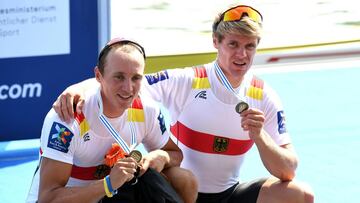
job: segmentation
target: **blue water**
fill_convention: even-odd
[[[288,129],[291,135],[296,150],[300,160],[299,167],[297,171],[297,179],[309,183],[312,187],[315,193],[315,202],[320,203],[358,202],[356,196],[360,191],[360,178],[358,174],[360,170],[359,156],[360,136],[360,91],[356,88],[360,87],[360,68],[355,68],[351,69],[344,69],[298,72],[271,74],[263,74],[259,76],[267,81],[279,94],[283,102],[286,112]],[[260,159],[254,147],[250,155],[247,159],[243,176],[245,180],[259,176],[268,174],[263,167],[259,167],[261,163]]]

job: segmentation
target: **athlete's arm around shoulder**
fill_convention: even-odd
[[[99,83],[97,82],[95,78],[91,78],[72,85],[68,87],[61,93],[57,99],[53,104],[53,108],[57,114],[58,114],[61,120],[69,123],[74,116],[74,109],[73,107],[75,103],[76,107],[75,111],[79,114],[81,113],[84,105],[85,93],[87,90],[99,87]]]
[[[42,131],[41,140],[42,157],[40,167],[40,178],[38,202],[96,202],[104,196],[103,187],[101,183],[89,185],[88,187],[65,187],[70,177],[72,168],[72,159],[77,143],[77,135],[75,123],[68,124],[61,121],[55,112],[51,110],[46,117],[44,123]]]
[[[145,75],[145,80],[143,80],[142,92],[158,102],[160,102],[168,109],[174,108],[175,109],[181,109],[190,93],[194,76],[194,71],[192,67],[183,68],[169,69],[155,73]]]
[[[167,108],[173,107],[176,109],[181,109],[190,93],[192,81],[194,77],[194,70],[190,67],[186,68],[170,69],[151,74],[147,74],[143,80],[142,88],[142,92],[157,101],[162,103]],[[76,105],[76,112],[81,113],[84,103],[84,93],[89,89],[99,86],[99,83],[93,78],[72,85],[64,90],[53,104],[53,107],[63,121],[68,122],[73,118],[74,114],[73,106]]]

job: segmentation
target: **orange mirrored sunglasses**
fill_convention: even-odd
[[[229,9],[223,13],[222,18],[222,20],[226,22],[233,21],[241,20],[244,16],[247,16],[252,20],[257,23],[261,23],[263,19],[263,18],[260,12],[253,8],[249,6],[240,5]]]
[[[218,24],[222,21],[226,22],[237,21],[241,20],[245,15],[255,22],[260,24],[263,20],[263,18],[260,12],[253,8],[249,6],[242,5],[238,5],[240,6],[233,7],[229,9],[222,13],[220,20],[213,29],[216,30]]]

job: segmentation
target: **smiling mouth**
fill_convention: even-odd
[[[233,64],[237,65],[238,66],[245,66],[246,65],[245,61],[244,63],[240,63],[234,62]]]
[[[127,96],[123,96],[119,94],[116,95],[123,100],[130,100],[132,97],[132,95]]]

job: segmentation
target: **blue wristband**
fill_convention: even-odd
[[[108,174],[105,178],[105,180],[106,180],[109,191],[114,195],[117,194],[117,190],[114,190],[111,184],[110,177]]]

